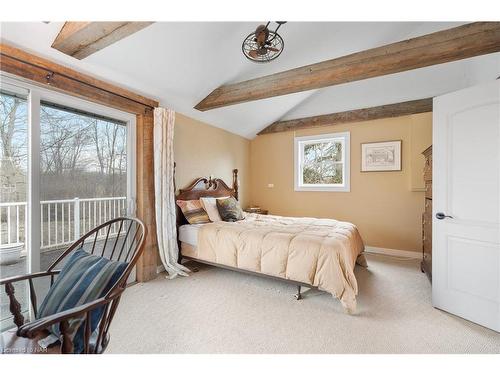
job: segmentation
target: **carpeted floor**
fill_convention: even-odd
[[[187,278],[165,279],[163,274],[152,282],[132,286],[126,291],[111,328],[111,339],[107,353],[500,353],[500,334],[431,307],[431,288],[426,276],[420,272],[417,260],[401,260],[379,255],[368,255],[369,269],[355,268],[360,290],[357,315],[351,316],[344,313],[340,303],[328,294],[312,290],[304,294],[304,300],[297,301],[292,297],[296,290],[294,285],[197,264],[200,271]]]

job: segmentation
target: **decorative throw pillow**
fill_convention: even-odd
[[[104,296],[119,279],[123,274],[128,263],[108,260],[99,256],[89,254],[82,249],[78,249],[68,258],[55,282],[50,288],[38,311],[37,318],[41,318],[79,306],[91,302]],[[74,347],[74,353],[81,353],[84,348],[84,317],[76,317],[69,320],[70,334]],[[103,307],[91,311],[91,333],[95,332],[103,314]],[[49,343],[57,341],[61,335],[59,324],[55,324],[49,328],[53,338],[45,341]]]
[[[217,199],[227,199],[228,197],[217,198],[211,197],[202,197],[201,196],[200,201],[203,207],[207,213],[209,217],[212,222],[222,221],[222,219],[219,213],[216,202]]]
[[[208,214],[202,206],[200,200],[191,200],[185,201],[181,200],[177,200],[177,204],[181,209],[185,217],[189,224],[198,224],[209,223],[210,221]]]
[[[219,213],[223,221],[233,222],[235,221],[242,220],[244,217],[243,212],[238,201],[234,197],[230,197],[225,199],[217,199],[216,202]]]

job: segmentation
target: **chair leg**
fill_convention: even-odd
[[[301,290],[301,285],[297,285],[297,292],[294,296],[294,297],[296,300],[300,300],[302,299]]]

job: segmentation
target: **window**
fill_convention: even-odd
[[[326,134],[316,136],[298,137],[295,138],[295,191],[333,191],[346,192],[350,191],[350,178],[349,174],[350,168],[349,158],[350,154],[350,132]]]

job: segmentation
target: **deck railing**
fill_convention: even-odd
[[[126,197],[109,197],[105,198],[88,198],[82,199],[78,198],[62,200],[48,200],[40,202],[41,218],[40,223],[41,249],[49,249],[69,244],[93,228],[109,220],[126,214]],[[12,202],[8,203],[0,203],[0,245],[21,242],[25,242],[25,228],[27,228],[26,202]],[[109,235],[117,235],[118,228],[113,226]]]

